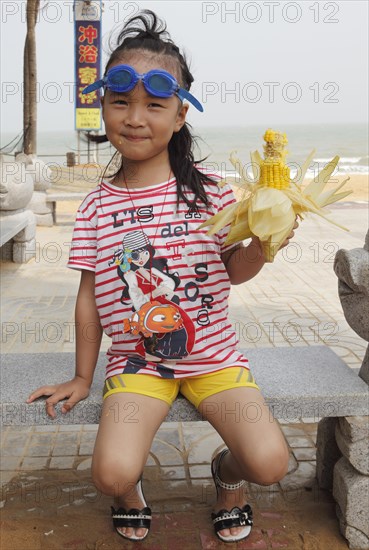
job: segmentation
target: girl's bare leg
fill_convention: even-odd
[[[92,477],[97,488],[103,493],[115,497],[119,505],[127,509],[134,508],[142,509],[144,504],[139,497],[136,490],[136,485],[144,469],[154,436],[169,411],[169,405],[162,400],[143,395],[132,393],[117,393],[109,396],[104,400],[101,418],[94,450],[92,464]],[[146,529],[121,528],[122,533],[131,538],[135,531],[136,536],[141,537],[145,535]]]
[[[221,436],[230,451],[221,462],[219,477],[225,482],[231,483],[243,479],[261,485],[270,485],[282,479],[287,474],[289,454],[287,444],[278,424],[273,418],[260,392],[254,388],[242,387],[223,391],[203,400],[199,407],[201,414],[208,420]],[[234,506],[243,507],[247,502],[243,488],[233,491],[225,490],[219,487],[217,504],[214,510],[216,512],[223,508],[230,510]],[[224,536],[235,535],[243,529],[238,527],[219,531]]]

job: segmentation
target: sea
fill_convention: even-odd
[[[288,152],[287,161],[291,168],[292,178],[311,151],[316,150],[306,176],[313,177],[337,154],[341,157],[335,174],[369,174],[368,137],[368,126],[364,124],[331,124],[311,125],[295,124],[272,129],[286,133],[288,140],[287,148]],[[195,158],[212,169],[228,175],[234,174],[234,169],[229,161],[230,153],[235,150],[243,166],[251,174],[251,165],[250,152],[257,150],[263,154],[263,135],[267,127],[259,126],[191,128],[196,139]],[[78,152],[77,132],[72,131],[38,132],[37,155],[49,165],[66,165],[66,153]],[[107,165],[115,150],[107,143],[99,144],[98,148],[92,143],[89,148],[86,139],[80,135],[80,163],[97,162]],[[14,152],[21,149],[22,134],[13,133],[1,133],[0,152],[7,159],[14,156]]]

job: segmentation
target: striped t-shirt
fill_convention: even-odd
[[[201,201],[192,209],[181,199],[177,210],[176,180],[172,179],[166,182],[142,188],[122,188],[103,180],[99,186],[87,195],[78,210],[68,264],[72,268],[95,271],[95,291],[97,307],[104,332],[113,339],[107,354],[106,378],[124,373],[144,373],[168,378],[192,376],[216,371],[231,366],[248,367],[248,361],[236,348],[238,341],[228,317],[229,278],[220,254],[233,247],[224,245],[229,225],[211,237],[206,235],[208,228],[199,229],[200,224],[236,200],[229,186],[207,185],[206,191],[209,202],[208,208]],[[188,190],[186,195],[191,202],[193,194]]]

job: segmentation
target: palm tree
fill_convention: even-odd
[[[35,28],[40,4],[40,0],[27,0],[27,6],[26,10],[27,18],[27,32],[24,50],[24,88],[23,131],[24,135],[23,150],[25,154],[36,154],[37,150],[37,74],[36,51],[36,39]]]

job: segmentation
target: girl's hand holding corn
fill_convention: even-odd
[[[287,142],[286,135],[269,129],[265,133],[264,160],[257,151],[250,154],[255,178],[251,181],[238,158],[232,152],[230,161],[241,178],[226,178],[221,184],[225,181],[244,190],[243,197],[238,203],[232,204],[205,222],[199,227],[213,226],[208,233],[214,234],[227,225],[232,224],[225,244],[229,244],[252,237],[258,237],[263,251],[266,262],[272,262],[279,249],[286,246],[294,234],[294,229],[298,228],[297,218],[303,219],[303,213],[311,212],[323,217],[332,223],[346,229],[327,217],[323,207],[346,197],[353,191],[335,193],[349,180],[349,176],[333,190],[324,191],[325,186],[340,160],[338,156],[333,158],[305,188],[301,186],[308,168],[315,154],[315,150],[309,155],[295,180],[291,180],[289,167],[284,163],[287,153],[284,149]]]

